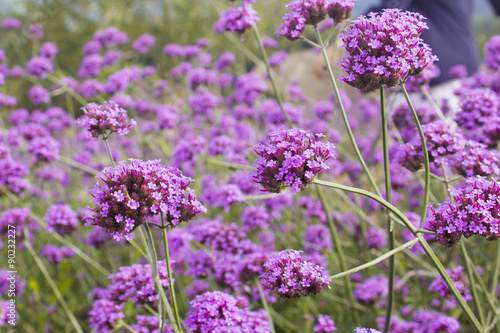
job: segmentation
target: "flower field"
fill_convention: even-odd
[[[500,35],[489,36],[483,46],[480,70],[472,74],[463,63],[453,66],[448,73],[453,81],[444,94],[429,83],[440,75],[438,57],[420,35],[430,28],[422,14],[391,8],[354,18],[354,0],[297,0],[275,3],[253,0],[187,3],[175,0],[161,5],[153,1],[100,2],[61,2],[45,7],[44,21],[27,14],[0,15],[0,230],[0,331],[38,333],[128,332],[327,333],[421,333],[500,332],[500,51]],[[286,68],[308,68],[308,74],[291,78]],[[322,90],[310,87],[322,77]],[[317,63],[295,63],[308,56]],[[54,17],[66,18],[63,30]]]

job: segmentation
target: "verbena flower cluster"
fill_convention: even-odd
[[[265,311],[264,310],[252,311],[243,302],[243,304],[235,297],[220,291],[208,292],[198,296],[193,300],[189,302],[189,309],[183,322],[185,327],[191,332],[196,333],[221,332],[255,332],[264,333],[271,332]]]
[[[214,24],[214,30],[219,33],[227,31],[235,32],[243,40],[244,33],[248,30],[255,26],[258,21],[260,21],[256,11],[251,5],[247,3],[243,3],[242,5],[236,7],[232,7],[220,13],[220,17],[218,21]]]
[[[131,128],[135,127],[137,124],[135,120],[128,122],[127,111],[121,107],[114,101],[108,101],[101,105],[94,103],[90,103],[81,109],[86,115],[77,120],[76,124],[90,132],[95,137],[108,133],[115,132],[121,135],[127,134]]]
[[[449,311],[456,307],[458,303],[451,292],[449,288],[446,284],[441,276],[440,276],[433,280],[429,286],[429,290],[437,293],[441,298],[433,300],[441,304],[440,309],[442,311]],[[463,274],[464,268],[463,266],[458,266],[450,269],[446,269],[446,271],[452,280],[454,284],[466,302],[472,300],[473,298],[469,290],[469,283],[467,277]]]
[[[314,135],[303,129],[292,129],[290,130],[280,130],[270,133],[270,141],[254,146],[254,151],[259,157],[255,162],[253,166],[256,170],[252,175],[254,181],[260,184],[266,191],[274,193],[280,193],[285,187],[290,187],[293,193],[297,192],[311,184],[316,174],[323,170],[329,169],[329,167],[325,162],[333,156],[332,152],[334,145],[328,142],[324,143],[320,141],[321,134]]]
[[[98,177],[104,184],[97,183],[91,191],[94,215],[85,218],[86,224],[99,226],[110,231],[114,239],[119,240],[123,237],[128,238],[132,237],[131,232],[150,218],[161,213],[169,227],[175,227],[181,222],[190,220],[200,213],[206,212],[206,208],[197,200],[193,190],[188,187],[193,180],[183,175],[181,171],[173,167],[164,167],[159,160],[145,161],[130,159],[129,163],[122,161],[115,167],[108,167],[101,172]]]
[[[334,20],[334,24],[338,24],[350,17],[354,4],[354,0],[294,0],[285,6],[291,12],[287,12],[283,18],[282,18],[285,22],[281,24],[279,28],[276,32],[277,35],[285,37],[290,40],[295,40],[303,37],[303,31],[306,25],[311,25],[315,26],[326,18],[327,15]]]
[[[474,235],[479,235],[489,240],[496,240],[500,238],[500,212],[498,209],[500,201],[500,187],[495,177],[491,180],[479,176],[467,179],[467,186],[463,188],[453,188],[449,190],[453,199],[448,198],[436,208],[431,208],[431,214],[426,223],[426,229],[438,233],[437,239],[440,244],[446,247],[453,247],[459,243],[462,236],[468,238]]]
[[[391,87],[397,86],[409,75],[417,75],[422,72],[425,67],[438,59],[432,54],[429,46],[422,41],[420,35],[427,26],[422,15],[397,9],[385,9],[379,14],[372,13],[367,16],[360,16],[338,36],[342,39],[346,53],[338,64],[343,68],[344,73],[340,78],[346,83],[363,91],[369,91],[377,89],[384,85]]]
[[[319,293],[323,287],[328,285],[331,280],[327,275],[328,273],[321,267],[310,262],[302,260],[300,253],[303,251],[289,250],[279,252],[275,253],[270,256],[264,265],[264,273],[261,274],[262,281],[262,285],[276,293],[280,298],[294,298],[312,295]]]

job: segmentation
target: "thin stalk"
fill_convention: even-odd
[[[429,156],[426,142],[424,134],[417,114],[410,99],[407,91],[403,82],[400,86],[404,94],[405,98],[414,118],[420,137],[422,143],[422,147],[424,158],[425,175],[424,196],[423,208],[422,209],[420,225],[423,225],[427,214],[427,210],[429,201],[430,185],[430,171]]]
[[[475,283],[474,273],[472,268],[473,264],[468,254],[464,241],[460,242],[461,250],[465,260],[466,264],[467,273],[468,275],[473,298],[476,306],[480,322],[483,327],[485,326],[485,319],[481,302],[480,302],[477,290]]]
[[[168,279],[172,298],[174,312],[178,329],[182,332],[181,320],[178,312],[178,308],[175,293],[175,288],[173,283],[172,276],[171,265],[169,256],[168,243],[166,225],[164,219],[163,213],[161,213],[161,219],[163,227],[162,232],[166,262],[168,275]]]
[[[404,250],[409,247],[413,246],[416,243],[420,241],[417,237],[412,240],[407,242],[380,256],[375,259],[364,264],[351,269],[345,271],[335,275],[330,276],[331,279],[337,279],[346,276],[350,275],[373,266],[386,259],[391,257],[397,253]]]
[[[385,88],[383,85],[380,89],[381,117],[382,125],[382,139],[383,143],[384,165],[385,180],[386,200],[390,203],[392,202],[390,166],[389,161],[388,138],[388,129],[386,117],[385,102]],[[384,333],[388,333],[390,325],[390,321],[394,306],[394,300],[395,294],[394,290],[395,270],[395,254],[389,258],[388,294],[388,302],[386,312],[384,328]],[[386,210],[387,218],[387,232],[389,251],[394,250],[395,242],[394,225],[393,220],[389,217],[390,213]]]
[[[425,97],[431,105],[434,110],[439,117],[442,121],[446,122],[446,118],[442,112],[440,108],[432,97],[427,89],[423,86],[421,86],[420,89],[422,93],[423,93]]]
[[[284,191],[278,194],[274,193],[263,194],[261,195],[253,195],[243,196],[242,200],[244,201],[251,200],[262,200],[276,197],[288,192]]]
[[[497,251],[495,263],[493,270],[493,278],[491,284],[490,292],[490,296],[491,298],[495,298],[496,296],[496,292],[498,280],[500,273],[500,241],[497,241]]]
[[[317,193],[319,197],[326,215],[333,242],[335,247],[342,271],[346,271],[347,267],[342,247],[340,243],[340,238],[333,220],[331,216],[324,192],[321,186],[316,186]],[[356,302],[352,293],[352,288],[351,281],[347,275],[344,280],[345,284],[345,291],[347,295],[352,307]],[[351,311],[352,316],[354,321],[354,324],[358,326],[360,323],[357,311]]]
[[[350,140],[353,147],[355,151],[357,157],[364,171],[368,178],[371,185],[377,194],[381,197],[381,194],[377,186],[375,181],[370,172],[366,164],[360,151],[348,120],[346,112],[341,99],[339,90],[336,81],[335,77],[330,64],[325,45],[323,43],[321,35],[316,25],[315,29],[319,44],[321,45],[320,49],[322,53],[326,66],[329,76],[335,92],[336,98],[338,102],[343,120]]]
[[[480,290],[483,294],[487,302],[490,307],[489,316],[490,319],[487,318],[486,322],[490,322],[491,316],[491,315],[495,315],[496,319],[500,319],[500,311],[497,304],[497,298],[495,297],[491,298],[489,295],[488,289],[480,277],[479,273],[474,265],[471,265],[472,269],[477,280],[481,288]],[[500,329],[500,324],[497,328],[497,330]]]
[[[271,84],[277,101],[280,107],[284,117],[290,128],[294,127],[293,123],[289,117],[284,107],[283,102],[275,81],[272,72],[268,59],[263,43],[257,28],[255,25],[252,29],[259,48],[259,50],[264,61],[269,79]]]
[[[157,271],[157,257],[156,250],[154,246],[153,238],[148,225],[144,224],[145,233],[141,228],[137,228],[141,236],[143,242],[145,246],[148,257],[146,257],[150,264],[152,272],[152,276],[155,283],[155,288],[160,297],[158,315],[161,327],[163,327],[165,318],[164,311],[166,310],[167,313],[171,322],[176,322],[171,308],[162,285],[161,285]],[[173,328],[176,333],[181,333],[176,325],[173,325],[172,329]]]
[[[95,176],[99,174],[99,171],[80,163],[73,160],[69,158],[64,156],[60,156],[58,162],[62,163],[81,170]]]
[[[54,281],[51,277],[42,261],[41,260],[31,246],[30,242],[25,239],[24,243],[26,247],[35,261],[54,293],[73,326],[76,332],[80,333],[84,332],[80,326],[77,320],[73,314],[70,310],[68,305],[57,287]]]
[[[119,320],[117,328],[122,327],[123,327],[130,331],[129,332],[133,333],[137,333],[138,332],[134,329],[124,321],[123,320]]]
[[[255,283],[258,289],[259,294],[261,298],[262,303],[267,314],[268,319],[271,330],[272,333],[275,333],[275,329],[274,326],[273,321],[268,303],[263,292],[262,287],[258,281],[257,279],[255,282]]]
[[[110,147],[108,141],[109,134],[108,136],[104,136],[104,134],[102,137],[105,143],[106,147],[106,148],[108,155],[110,161],[114,168],[115,166],[116,168],[116,164],[112,156]]]
[[[365,190],[315,179],[313,183],[329,187],[343,190],[348,192],[360,194],[368,197],[382,204],[386,208],[388,209],[401,219],[406,226],[418,239],[424,250],[440,274],[455,298],[457,300],[468,319],[478,332],[483,333],[485,331],[470,308],[465,301],[432,249],[419,232],[401,211],[381,197],[371,192]]]

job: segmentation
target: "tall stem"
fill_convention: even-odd
[[[470,322],[478,332],[485,333],[484,329],[479,322],[470,308],[465,301],[434,252],[430,246],[420,233],[400,210],[379,196],[371,192],[361,189],[315,179],[313,183],[325,186],[363,195],[373,199],[381,204],[401,219],[401,220],[410,231],[418,238],[421,245],[429,258],[442,277],[448,287],[466,315]]]
[[[59,290],[47,270],[45,266],[41,260],[33,249],[29,241],[25,240],[24,243],[30,254],[32,256],[40,270],[44,276],[54,293],[73,326],[76,332],[83,333],[83,331],[79,324],[77,320],[74,316]]]
[[[105,143],[107,152],[108,154],[109,159],[113,167],[116,167],[116,164],[112,156],[111,150],[109,145],[108,140],[109,134],[108,136],[104,136],[104,134],[102,137]]]
[[[389,161],[388,138],[388,129],[386,117],[385,102],[385,88],[383,85],[380,89],[381,119],[384,161],[385,182],[386,198],[387,202],[391,203],[392,201],[390,168]],[[390,321],[394,306],[394,298],[395,294],[394,290],[395,270],[395,254],[389,258],[388,294],[388,302],[386,312],[384,328],[384,333],[389,333]],[[389,215],[390,213],[386,209],[388,223],[387,226],[387,232],[389,251],[393,251],[395,242],[394,225],[393,221]]]
[[[408,105],[411,111],[419,133],[421,141],[424,158],[425,175],[424,196],[424,200],[422,209],[420,225],[423,225],[427,214],[427,210],[429,201],[430,183],[430,168],[428,151],[426,142],[424,134],[417,114],[410,99],[407,91],[405,87],[404,83],[400,84],[400,85],[403,92]]]
[[[270,327],[272,333],[275,333],[275,329],[274,326],[273,321],[268,303],[265,297],[264,293],[260,284],[258,280],[256,280],[255,283],[258,289],[259,294],[264,307],[267,314],[268,319]]]
[[[323,42],[319,29],[315,25],[315,29],[318,41],[322,47],[320,49],[322,53],[328,73],[335,92],[336,98],[338,102],[341,113],[349,138],[354,149],[357,157],[364,171],[368,178],[371,185],[377,194],[381,197],[381,194],[377,186],[375,181],[370,172],[363,158],[356,141],[347,117],[347,115],[341,99],[340,93],[336,81],[336,79],[332,70],[327,53],[326,52],[326,47]]]
[[[342,271],[347,271],[347,267],[342,247],[340,243],[340,238],[337,231],[336,227],[330,213],[329,209],[324,192],[321,186],[316,186],[317,193],[321,201],[323,208],[325,212],[331,233],[333,242],[335,247]],[[345,276],[344,280],[345,284],[345,291],[348,297],[351,304],[350,306],[353,307],[356,302],[353,296],[352,291],[352,287],[351,282],[348,276]],[[359,325],[360,323],[357,311],[353,310],[351,312],[355,325]]]
[[[176,299],[175,294],[175,289],[172,278],[171,265],[169,256],[168,243],[166,225],[164,219],[163,213],[161,213],[161,218],[163,229],[162,227],[162,232],[166,262],[167,268],[168,278],[173,305],[173,309],[176,319],[178,329],[182,332],[181,320],[178,312],[178,308]]]
[[[258,44],[259,50],[264,61],[269,79],[271,84],[277,101],[280,107],[284,117],[290,128],[294,127],[293,123],[289,117],[284,107],[282,99],[274,78],[268,59],[267,54],[263,45],[263,43],[257,28],[255,25],[252,29],[256,40]]]

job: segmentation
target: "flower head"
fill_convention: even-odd
[[[234,32],[242,39],[245,32],[254,26],[260,20],[257,15],[257,13],[250,4],[245,4],[245,3],[240,6],[230,8],[220,13],[220,17],[214,25],[214,30],[219,33],[226,31]]]
[[[384,85],[393,87],[403,82],[406,76],[417,75],[422,72],[425,67],[438,59],[432,54],[428,45],[424,43],[420,37],[421,32],[428,27],[423,21],[423,15],[397,9],[385,9],[381,14],[371,13],[367,16],[360,16],[339,36],[342,40],[346,53],[339,63],[345,72],[341,77],[346,83],[363,91],[372,91]]]
[[[54,204],[48,207],[44,220],[47,222],[47,232],[56,232],[62,235],[72,234],[76,229],[78,225],[78,218],[77,214],[69,205],[63,204]]]
[[[111,132],[115,132],[121,135],[128,134],[129,130],[137,125],[136,121],[132,120],[128,123],[127,111],[119,106],[115,101],[108,101],[101,105],[94,103],[90,103],[83,107],[82,109],[85,114],[84,116],[76,120],[77,125],[84,128],[88,131],[95,137],[106,134],[107,131]]]
[[[500,69],[500,35],[493,35],[484,46],[484,63],[486,67],[491,69],[496,70]]]
[[[264,265],[264,273],[259,277],[263,278],[262,285],[268,289],[273,290],[280,298],[294,298],[312,295],[319,293],[323,287],[329,284],[331,280],[323,268],[308,261],[303,261],[300,254],[303,251],[290,250],[290,249],[272,254],[268,259]]]
[[[90,192],[93,197],[91,201],[95,206],[92,210],[96,214],[85,218],[87,225],[96,225],[109,230],[115,239],[130,238],[130,233],[149,218],[162,213],[166,222],[170,227],[174,227],[183,221],[188,221],[198,214],[207,211],[197,199],[193,190],[188,187],[193,180],[183,175],[181,171],[173,167],[165,167],[161,165],[159,160],[145,161],[131,159],[128,164],[123,161],[115,167],[106,168],[98,176],[104,184],[97,183]]]
[[[449,190],[454,200],[448,199],[437,208],[431,208],[431,213],[430,217],[426,223],[426,229],[430,230],[438,234],[437,239],[440,244],[450,248],[458,244],[462,236],[468,238],[474,235],[480,235],[484,237],[488,240],[496,240],[500,238],[500,212],[498,209],[500,201],[500,188],[496,178],[489,181],[482,177],[479,176],[467,179],[467,187],[460,189],[454,188]]]
[[[328,142],[324,143],[320,141],[321,134],[314,135],[306,130],[296,128],[288,130],[280,130],[270,133],[270,139],[267,143],[254,146],[254,150],[259,157],[255,162],[253,166],[256,170],[252,174],[254,181],[260,184],[266,190],[273,193],[278,193],[287,187],[291,187],[292,192],[297,192],[311,184],[315,175],[321,171],[329,168],[325,162],[333,156],[332,151],[334,145]]]

